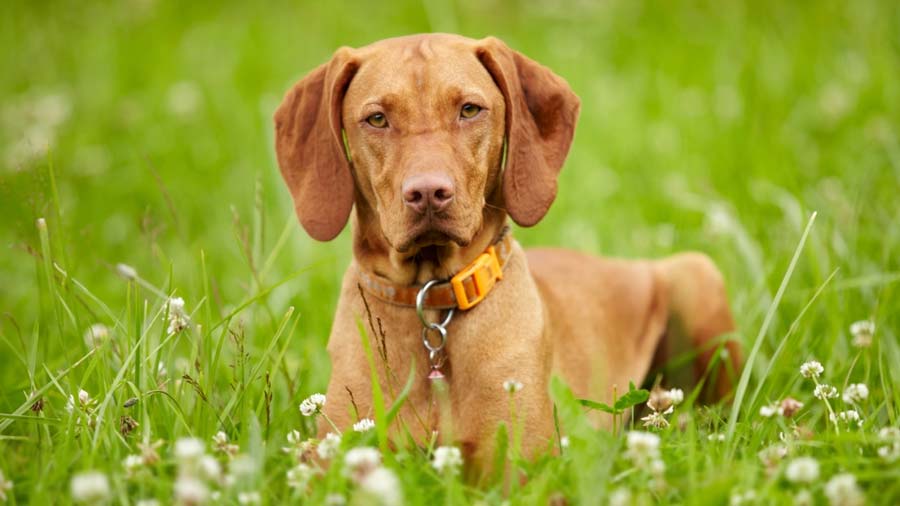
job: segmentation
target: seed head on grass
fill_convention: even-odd
[[[463,463],[461,452],[458,447],[445,446],[441,446],[435,449],[432,461],[432,467],[439,473],[443,473],[456,474],[459,470]]]
[[[799,457],[790,461],[785,471],[785,477],[789,482],[796,483],[803,483],[807,484],[815,482],[819,477],[819,464],[817,460],[811,457]]]
[[[175,297],[168,300],[168,311],[169,325],[167,331],[169,335],[173,335],[182,331],[188,327],[189,323],[188,317],[185,311],[185,303],[182,297]]]
[[[88,471],[77,474],[73,476],[70,484],[71,494],[74,502],[89,505],[98,505],[105,504],[111,499],[111,491],[108,479],[104,473],[97,471]]]
[[[865,497],[862,491],[858,485],[854,475],[847,473],[842,473],[834,476],[824,485],[824,493],[829,502],[830,506],[860,506],[865,504]]]
[[[810,379],[818,378],[824,371],[824,368],[821,363],[815,360],[811,360],[802,364],[800,368],[800,372],[803,377]]]

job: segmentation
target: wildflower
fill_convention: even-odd
[[[369,431],[375,427],[375,422],[368,418],[364,418],[353,424],[353,430],[361,433]]]
[[[1,469],[0,471],[0,501],[4,501],[4,502],[8,500],[7,492],[11,491],[13,487],[13,481],[6,479]]]
[[[109,338],[110,332],[108,327],[101,323],[95,323],[86,330],[83,336],[84,341],[89,348],[98,348]]]
[[[176,297],[168,299],[168,311],[169,325],[167,331],[169,335],[173,335],[187,328],[189,323],[187,315],[185,312],[185,303],[182,297]]]
[[[322,441],[321,440],[316,448],[318,456],[324,460],[332,459],[338,452],[341,442],[341,437],[333,433],[328,433]]]
[[[880,458],[881,458],[887,462],[893,462],[900,459],[900,429],[893,427],[885,427],[880,430],[878,434],[879,439],[887,443],[887,445],[878,448],[877,452]]]
[[[364,476],[376,468],[381,465],[381,456],[379,451],[372,447],[360,447],[351,449],[347,452],[344,458],[345,468],[345,472],[358,481]]]
[[[383,467],[378,467],[363,477],[359,484],[361,489],[378,500],[383,506],[395,506],[402,504],[402,492],[399,480],[392,471]]]
[[[174,492],[176,504],[187,506],[197,506],[206,503],[210,496],[210,492],[206,484],[201,480],[192,476],[186,475],[180,475],[177,479],[174,485]]]
[[[312,416],[321,413],[326,401],[326,396],[320,393],[315,393],[301,402],[299,408],[303,416]]]
[[[314,440],[308,439],[303,441],[301,433],[297,430],[293,430],[288,433],[286,438],[290,446],[281,448],[286,453],[294,453],[295,457],[298,461],[306,460],[312,452],[314,448]]]
[[[229,444],[227,435],[224,431],[219,431],[212,438],[213,443],[216,450],[233,457],[240,449],[238,445],[234,444]]]
[[[866,385],[862,383],[848,385],[843,393],[842,398],[845,403],[852,404],[856,404],[868,399],[869,391]]]
[[[136,455],[132,454],[134,455],[129,455],[123,460],[122,465],[125,470],[126,476],[130,478],[135,476],[141,469],[145,465],[145,461],[141,455]]]
[[[524,387],[523,383],[512,379],[510,379],[503,382],[503,389],[509,393],[514,394],[522,390]]]
[[[791,397],[786,397],[781,403],[779,410],[779,414],[787,418],[791,418],[798,411],[804,407],[804,403],[801,402]]]
[[[649,432],[637,431],[629,431],[626,437],[626,450],[623,455],[630,460],[638,467],[645,468],[650,462],[659,458],[659,451],[660,439],[658,435]]]
[[[828,481],[824,487],[824,493],[831,506],[859,506],[865,504],[865,498],[863,493],[857,483],[854,475],[847,473],[842,473],[834,476]]]
[[[452,474],[457,473],[463,462],[460,450],[456,447],[446,446],[441,446],[435,449],[432,462],[432,466],[437,472],[442,473],[446,471]]]
[[[817,378],[824,372],[824,368],[819,361],[812,360],[808,361],[801,365],[800,370],[801,375],[806,378]]]
[[[836,388],[832,386],[825,384],[820,384],[815,387],[813,395],[817,398],[824,400],[830,398],[834,398],[838,396],[838,392]]]
[[[90,504],[100,504],[105,503],[111,498],[111,492],[109,483],[106,475],[98,471],[87,471],[73,476],[70,485],[72,498],[76,502]]]
[[[569,448],[570,444],[570,440],[568,436],[562,436],[560,439],[559,443],[561,448],[565,449]]]
[[[759,412],[760,416],[767,418],[773,417],[778,411],[778,404],[771,404],[769,405],[765,405],[761,407]]]
[[[199,461],[199,472],[200,476],[210,481],[216,482],[222,480],[222,469],[220,464],[216,458],[208,455],[203,455]]]
[[[796,493],[794,497],[794,506],[814,506],[815,502],[814,498],[811,492],[807,489],[802,489]]]
[[[819,465],[818,461],[810,457],[799,457],[789,462],[785,472],[785,476],[788,481],[795,483],[811,483],[818,479],[819,475]]]
[[[306,489],[309,482],[315,474],[315,470],[307,464],[300,463],[286,472],[287,484],[291,488],[302,490]]]
[[[787,456],[788,450],[786,446],[778,444],[776,444],[765,448],[757,453],[758,457],[767,470],[771,472],[775,470],[780,462]]]
[[[626,488],[618,488],[610,493],[608,500],[609,506],[630,506],[632,503],[632,494],[630,490]]]
[[[862,426],[863,422],[859,414],[856,410],[846,410],[848,411],[843,411],[836,414],[829,414],[829,419],[836,425],[838,421],[843,422],[849,425],[854,423],[858,426]]]
[[[756,500],[756,495],[755,491],[751,489],[743,492],[733,492],[730,497],[729,504],[731,506],[741,506],[753,504]]]
[[[174,449],[175,458],[181,463],[197,461],[204,455],[205,451],[204,445],[202,441],[196,438],[181,438],[176,441]]]
[[[242,492],[238,493],[238,503],[242,505],[257,505],[261,503],[261,496],[259,492],[255,491],[249,492]]]
[[[644,422],[643,427],[653,427],[659,429],[661,429],[669,426],[669,422],[665,417],[673,412],[673,407],[669,405],[669,408],[663,412],[654,411],[641,419]]]
[[[680,389],[676,388],[669,390],[663,389],[656,386],[651,392],[647,405],[649,407],[654,411],[661,412],[668,410],[672,406],[680,404],[684,398],[684,392]]]
[[[119,275],[127,280],[132,280],[137,279],[138,275],[135,268],[129,265],[122,263],[118,263],[116,266],[116,270]]]
[[[852,323],[850,327],[850,331],[853,337],[852,344],[853,346],[862,348],[871,346],[873,336],[875,331],[875,324],[868,320],[863,320]]]

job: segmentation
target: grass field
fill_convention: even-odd
[[[0,474],[0,504],[122,503],[210,497],[218,503],[372,504],[376,497],[407,504],[606,504],[852,504],[863,493],[869,504],[900,504],[900,435],[884,429],[900,425],[900,4],[891,1],[817,2],[482,1],[242,3],[130,0],[119,2],[8,2],[0,19],[0,214]],[[325,388],[329,370],[325,347],[342,272],[349,260],[349,230],[332,243],[316,243],[301,232],[274,162],[271,115],[287,87],[342,45],[358,46],[383,37],[425,31],[452,31],[475,37],[495,35],[564,76],[583,100],[582,115],[554,208],[538,227],[514,231],[522,244],[564,246],[612,256],[653,257],[691,248],[709,253],[724,271],[749,364],[734,406],[694,407],[690,391],[661,430],[657,457],[653,437],[597,432],[563,385],[553,386],[561,426],[569,441],[561,456],[523,462],[509,455],[528,480],[476,489],[429,465],[430,453],[414,447],[383,455],[384,466],[363,480],[346,477],[341,465],[334,465],[306,486],[289,441],[313,436],[314,421],[298,411],[302,399]],[[184,298],[187,329],[169,333],[170,308],[168,297]],[[345,435],[335,463],[355,446],[378,446],[375,432]],[[854,346],[850,325],[863,319],[875,323],[871,346]],[[759,414],[788,396],[805,404],[793,417]],[[815,358],[825,369],[815,381],[801,376],[800,365]],[[839,396],[825,401],[813,397],[815,382],[835,385]],[[854,409],[862,423],[829,422],[829,414]],[[867,384],[865,400],[844,401],[849,384]],[[189,439],[203,440],[207,457]],[[210,439],[222,430],[229,443]]]

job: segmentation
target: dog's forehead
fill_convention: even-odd
[[[371,94],[401,93],[405,91],[452,87],[464,90],[469,87],[493,86],[493,80],[476,55],[476,40],[445,34],[429,34],[383,40],[355,51],[359,62],[359,69],[350,87]]]

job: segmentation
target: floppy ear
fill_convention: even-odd
[[[502,186],[506,210],[515,222],[523,226],[533,226],[546,214],[555,197],[557,189],[557,176],[564,162],[572,140],[581,102],[565,81],[547,68],[511,49],[499,39],[489,37],[479,42],[476,54],[504,95],[506,106],[506,124],[507,154]]]
[[[343,97],[351,79],[358,68],[358,62],[351,58],[349,49],[343,48],[337,51],[330,62],[318,67],[292,87],[275,113],[275,146],[281,173],[291,193],[299,221],[310,236],[319,241],[331,240],[340,233],[347,221],[353,204],[353,181],[343,145],[341,113]]]

